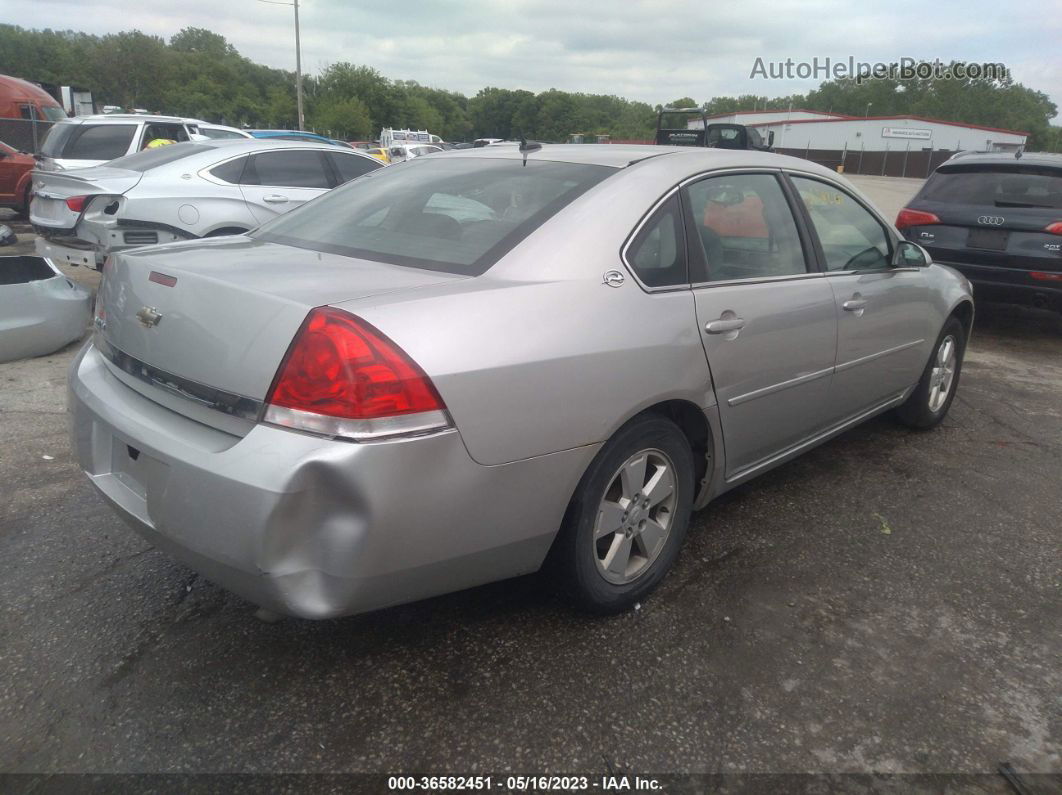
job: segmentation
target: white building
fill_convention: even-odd
[[[736,123],[756,127],[766,141],[769,131],[774,131],[774,149],[779,150],[810,150],[884,152],[938,150],[958,151],[965,150],[1011,152],[1024,148],[1029,133],[907,115],[895,116],[856,117],[802,110],[783,111],[742,111],[708,117],[710,123]],[[700,119],[689,122],[690,129],[703,127]]]

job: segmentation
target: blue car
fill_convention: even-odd
[[[263,139],[274,139],[300,141],[322,143],[340,146],[346,146],[346,144],[334,140],[311,132],[291,130],[247,130],[254,138]]]

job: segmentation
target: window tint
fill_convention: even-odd
[[[608,167],[530,159],[524,167],[520,161],[497,159],[469,159],[422,158],[401,165],[378,169],[262,226],[253,236],[293,246],[390,263],[470,275],[480,275],[552,215],[616,170]]]
[[[248,156],[243,156],[221,164],[211,169],[210,173],[217,178],[231,184],[240,184],[243,173],[248,160]]]
[[[805,273],[807,269],[803,250],[795,222],[778,180],[770,174],[738,174],[703,179],[686,188],[686,196],[692,215],[693,228],[696,232],[689,244],[693,254],[691,264],[693,283],[751,278],[767,278]]]
[[[334,166],[339,176],[339,184],[345,183],[381,166],[382,164],[367,157],[356,155],[348,155],[340,153],[329,153],[328,157]]]
[[[687,283],[685,247],[681,216],[681,208],[677,196],[673,196],[659,208],[651,219],[645,224],[627,251],[627,261],[642,282],[650,287],[674,286]]]
[[[995,207],[1026,207],[1062,209],[1062,171],[1042,168],[1000,165],[1002,166],[983,166],[976,170],[966,169],[940,169],[927,182],[920,195],[922,199],[949,203]]]
[[[810,216],[825,256],[827,271],[874,269],[888,267],[890,262],[890,243],[884,228],[870,212],[846,193],[824,182],[806,178],[793,176],[792,181]]]
[[[182,159],[188,156],[209,150],[211,147],[189,142],[145,150],[121,157],[116,159],[109,164],[114,167],[143,172],[156,167]]]
[[[103,124],[99,125],[84,124],[78,125],[63,153],[64,158],[108,161],[124,155],[127,151],[137,129],[136,124]]]
[[[55,124],[47,132],[41,146],[41,154],[46,157],[59,158],[66,143],[70,139],[77,128],[76,124]]]
[[[245,174],[244,184],[255,184],[267,186],[297,187],[326,189],[332,186],[320,155],[316,150],[283,150],[273,152],[261,153],[254,156],[253,163],[254,172],[252,178]]]
[[[199,127],[199,134],[212,139],[243,139],[245,136],[233,131],[203,127]]]

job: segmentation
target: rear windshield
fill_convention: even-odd
[[[182,159],[191,155],[211,150],[215,147],[194,143],[176,143],[152,149],[147,149],[115,159],[108,166],[141,172]]]
[[[921,194],[922,199],[953,204],[1062,209],[1062,171],[1055,169],[1008,165],[992,166],[975,166],[944,168],[937,171],[925,185]]]
[[[287,245],[407,266],[478,276],[555,213],[617,170],[606,166],[528,160],[525,168],[519,160],[468,158],[426,158],[372,172],[260,227],[252,236]]]

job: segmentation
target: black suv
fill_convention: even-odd
[[[974,284],[976,297],[1062,310],[1062,155],[1034,153],[1021,155],[988,153],[959,155],[941,165],[897,218],[896,226],[906,238],[925,247],[936,261],[956,268]]]

